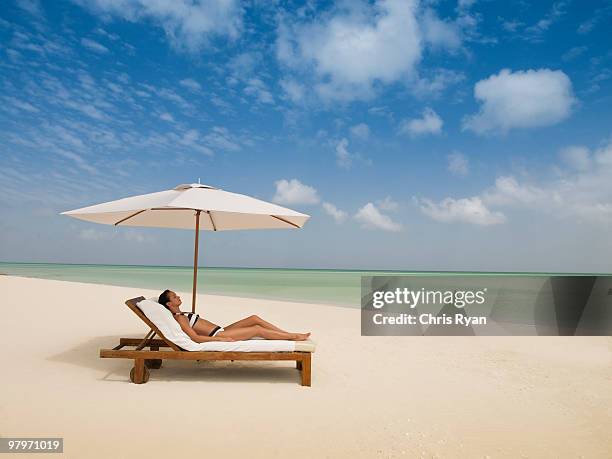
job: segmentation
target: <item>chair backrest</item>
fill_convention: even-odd
[[[145,299],[146,298],[141,296],[136,298],[130,299],[125,302],[126,305],[140,318],[163,340],[174,350],[179,351],[183,351],[183,349],[176,345],[165,337],[161,332],[146,316],[142,311],[138,308],[137,303]]]

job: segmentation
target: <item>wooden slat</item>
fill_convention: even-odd
[[[137,346],[142,340],[142,338],[120,338],[120,344],[124,346]],[[168,348],[170,347],[167,342],[161,339],[151,339],[147,346],[167,347]]]
[[[161,351],[139,350],[128,350],[100,349],[100,358],[152,359],[191,360],[298,360],[302,360],[306,358],[306,354],[310,357],[310,353],[300,352],[232,352],[208,351]]]
[[[143,296],[135,298],[126,301],[125,304],[155,332],[160,338],[166,342],[168,346],[176,351],[182,351],[181,348],[165,338],[163,334],[159,330],[144,314],[138,307],[137,303],[145,299]]]
[[[155,332],[152,328],[136,347],[136,350],[140,350],[147,346],[149,341],[152,340],[155,335]]]

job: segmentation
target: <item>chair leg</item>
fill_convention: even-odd
[[[311,386],[311,353],[305,353],[302,357],[301,367],[301,386]]]
[[[130,379],[133,383],[138,384],[142,384],[147,382],[149,378],[149,370],[145,366],[145,359],[134,359],[134,366],[130,373]]]
[[[162,359],[149,359],[145,360],[145,366],[150,369],[157,369],[161,368],[162,364]],[[159,346],[153,345],[151,345],[150,348],[151,351],[159,351]]]

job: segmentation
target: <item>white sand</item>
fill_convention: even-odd
[[[302,387],[293,362],[164,362],[162,369],[152,371],[149,382],[140,386],[129,382],[130,360],[98,358],[99,349],[115,347],[120,337],[143,337],[147,329],[123,303],[127,298],[158,293],[139,289],[0,276],[2,340],[0,408],[0,436],[65,437],[64,457],[77,458],[203,457],[252,458],[505,457],[602,457],[612,457],[612,337],[360,337],[360,310],[320,305],[201,295],[198,312],[221,326],[254,313],[290,331],[311,331],[318,347],[313,357],[312,387]],[[187,310],[189,293],[181,293]]]

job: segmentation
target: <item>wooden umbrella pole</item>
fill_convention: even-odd
[[[193,280],[192,303],[192,312],[195,312],[196,296],[197,277],[198,259],[199,236],[200,210],[197,210],[196,213],[195,239],[194,256],[194,265]]]

